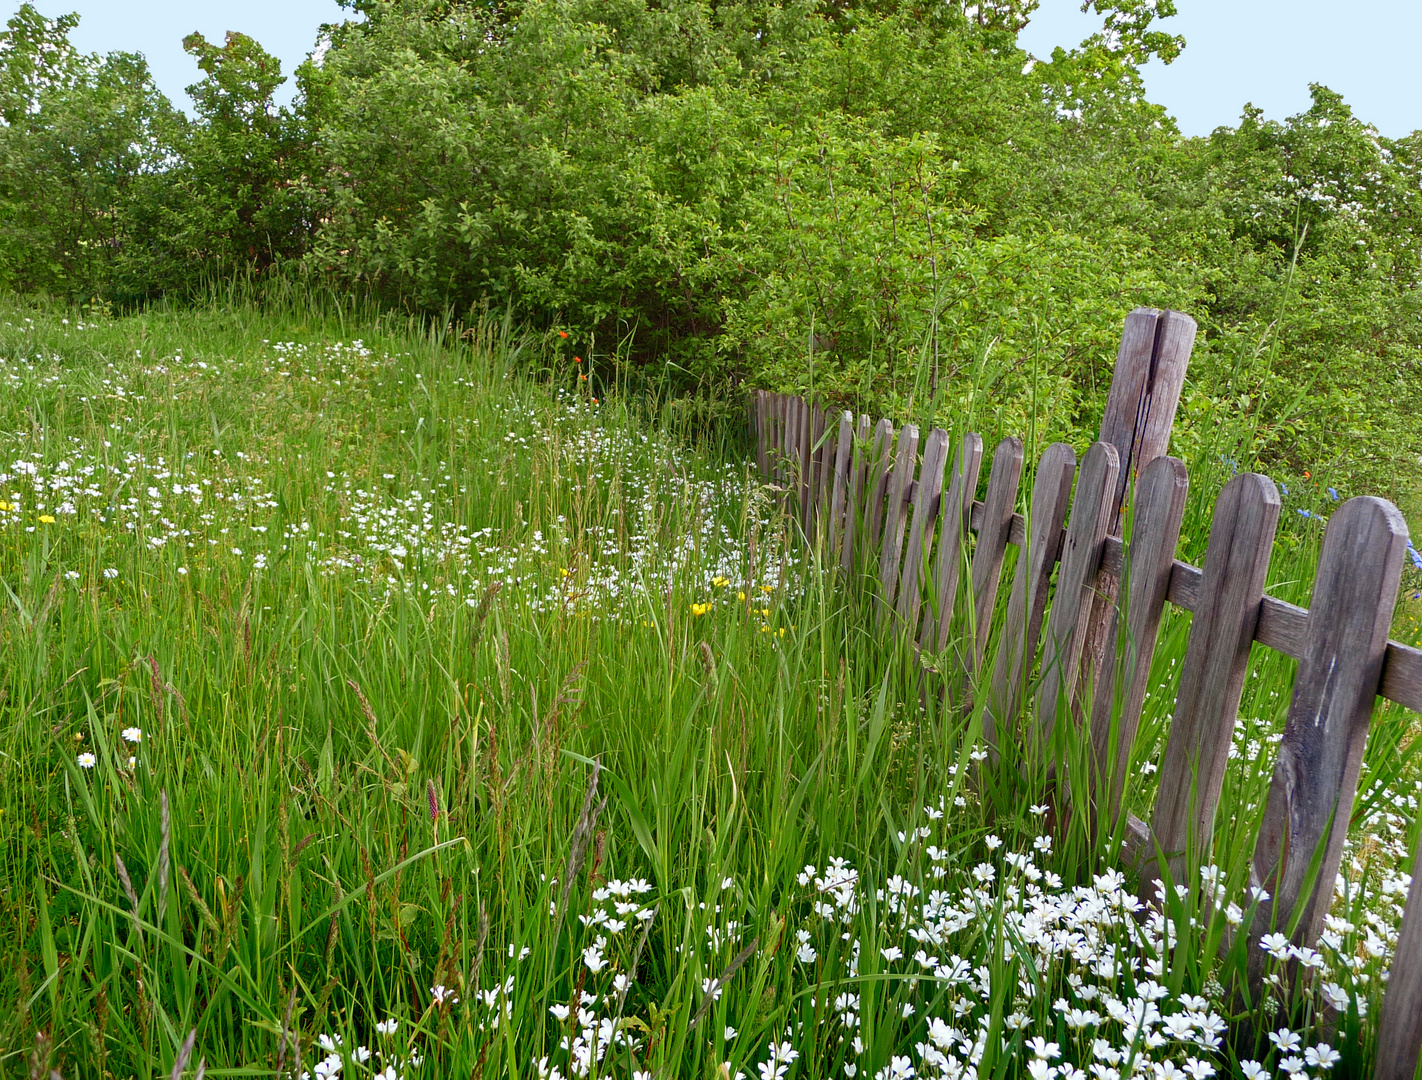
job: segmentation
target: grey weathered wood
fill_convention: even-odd
[[[984,739],[995,746],[1001,729],[1014,727],[1021,708],[1047,602],[1051,576],[1061,541],[1062,527],[1068,508],[1076,462],[1075,452],[1067,444],[1055,443],[1048,447],[1039,462],[1034,480],[1027,544],[1019,556],[994,669],[990,696],[983,717]]]
[[[1422,712],[1422,651],[1417,648],[1389,641],[1382,675],[1381,692],[1385,697],[1418,712]]]
[[[808,532],[810,524],[809,515],[809,502],[812,485],[812,467],[813,425],[814,421],[812,409],[804,398],[795,398],[798,416],[797,445],[799,467],[797,496],[798,518],[802,528]]]
[[[849,492],[849,476],[853,452],[854,430],[853,414],[845,410],[840,416],[835,443],[835,453],[832,472],[826,563],[832,566],[839,562],[841,541],[845,531],[845,507]]]
[[[1043,743],[1050,737],[1060,702],[1071,703],[1075,692],[1088,620],[1090,616],[1104,541],[1113,526],[1116,514],[1112,503],[1119,467],[1116,449],[1110,443],[1098,442],[1084,456],[1071,507],[1070,520],[1060,550],[1061,565],[1045,636],[1040,680],[1036,702],[1036,729]]]
[[[1387,500],[1367,496],[1350,499],[1334,514],[1326,527],[1310,608],[1305,649],[1299,667],[1251,867],[1251,883],[1262,886],[1273,897],[1260,905],[1249,931],[1253,942],[1270,932],[1295,926],[1292,941],[1312,947],[1321,932],[1341,860],[1381,673],[1406,550],[1407,527],[1399,511]],[[1266,957],[1258,947],[1250,947],[1251,972],[1262,976]],[[1320,849],[1324,855],[1315,880],[1309,881],[1309,863]]]
[[[884,517],[881,538],[879,542],[879,606],[878,625],[882,628],[893,609],[894,593],[897,582],[908,509],[905,497],[913,478],[916,463],[918,440],[918,429],[914,424],[904,424],[899,433],[894,465],[886,486]]]
[[[1091,724],[1097,803],[1107,821],[1114,824],[1120,811],[1130,757],[1149,681],[1151,664],[1171,577],[1188,489],[1187,468],[1176,458],[1158,457],[1142,471],[1137,487],[1129,553],[1129,567],[1124,573],[1126,600],[1124,613],[1119,605],[1113,605],[1107,641],[1115,653],[1097,668]],[[1103,564],[1111,547],[1109,539],[1103,546]],[[1117,577],[1123,576],[1118,555]],[[1107,797],[1107,775],[1111,776]]]
[[[1225,486],[1216,505],[1168,743],[1161,765],[1157,800],[1150,829],[1167,859],[1173,881],[1178,881],[1191,844],[1197,857],[1207,851],[1213,839],[1213,824],[1259,612],[1280,505],[1277,489],[1267,477],[1253,473],[1238,475]],[[1154,895],[1153,874],[1143,873],[1143,895]]]
[[[917,627],[923,596],[921,583],[934,537],[948,449],[948,434],[940,427],[930,431],[925,443],[912,505],[912,519],[899,582],[896,609],[904,630],[912,633]]]
[[[1418,854],[1414,861],[1410,889],[1396,947],[1393,954],[1379,1029],[1373,1080],[1414,1080],[1422,1063],[1422,845]]]
[[[973,501],[982,459],[983,443],[980,435],[971,432],[964,435],[958,450],[947,493],[940,501],[940,525],[934,583],[937,608],[925,612],[920,633],[920,648],[940,653],[946,647],[951,628],[971,510],[977,504]],[[966,657],[959,657],[959,669],[966,669]]]
[[[1123,510],[1132,479],[1152,461],[1168,452],[1168,442],[1196,334],[1195,320],[1179,312],[1138,307],[1127,316],[1098,439],[1116,446],[1120,465],[1113,505],[1118,513]]]
[[[1264,645],[1297,659],[1303,655],[1308,610],[1266,595],[1262,600],[1255,639]],[[1422,649],[1389,640],[1387,647],[1380,689],[1381,697],[1422,713]],[[1167,596],[1171,604],[1193,612],[1198,604],[1201,570],[1177,559],[1173,564]],[[1118,573],[1121,556],[1120,540],[1108,537],[1103,554],[1102,573]],[[977,512],[982,504],[978,503],[974,507]]]
[[[972,668],[974,675],[983,662],[1001,577],[1001,569],[1009,538],[1024,459],[1023,445],[1020,439],[1009,435],[1001,441],[994,452],[972,566],[972,581],[974,600],[974,650]]]
[[[820,426],[820,447],[818,451],[818,475],[815,502],[815,512],[818,535],[827,540],[829,529],[827,522],[830,506],[835,473],[838,427],[838,418],[834,413],[826,411],[821,414]]]
[[[1120,537],[1127,504],[1135,480],[1152,461],[1168,452],[1169,439],[1196,333],[1196,322],[1181,313],[1140,307],[1127,316],[1099,437],[1117,448],[1120,465],[1113,501],[1115,516],[1109,533]],[[1119,578],[1108,572],[1100,575],[1092,608],[1086,619],[1082,664],[1088,669],[1099,670],[1109,645],[1109,631],[1119,588]]]
[[[811,406],[809,465],[805,503],[805,521],[806,535],[814,542],[820,523],[820,495],[824,478],[824,435],[826,423],[823,410],[818,404]]]
[[[850,464],[849,489],[844,518],[844,531],[840,552],[840,569],[847,575],[854,567],[856,537],[862,530],[866,501],[865,491],[871,453],[871,422],[869,416],[861,414],[858,420],[851,451]]]
[[[791,508],[791,490],[795,481],[793,462],[800,460],[795,451],[795,419],[799,414],[799,410],[795,406],[795,398],[783,393],[781,399],[781,484],[785,489],[785,512]]]
[[[876,425],[866,479],[866,496],[860,531],[856,540],[859,564],[865,567],[877,566],[876,554],[884,517],[885,499],[893,464],[893,449],[894,431],[892,423],[885,418]]]

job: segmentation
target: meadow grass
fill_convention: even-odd
[[[258,1075],[831,1077],[1211,1075],[1241,1071],[1363,1075],[1417,834],[1414,717],[1379,710],[1342,890],[1313,990],[1275,1003],[1284,1037],[1241,1021],[1218,946],[1248,906],[1247,864],[1293,677],[1293,661],[1257,647],[1210,865],[1164,913],[1145,910],[1084,814],[1049,832],[1047,806],[1083,792],[1084,740],[1059,723],[1058,772],[981,746],[981,716],[924,703],[922,658],[875,631],[869,590],[835,585],[754,476],[736,432],[690,429],[675,406],[585,380],[567,355],[487,319],[465,333],[299,305],[261,311],[241,303],[112,319],[7,302],[0,312],[0,866],[0,1063],[16,1076]],[[1147,815],[1190,618],[1172,609],[1163,632],[1127,802]],[[1282,534],[1270,578],[1274,594],[1305,605],[1321,529],[1300,516]],[[1199,562],[1223,465],[1197,468],[1182,549]],[[1414,607],[1397,633],[1416,634]]]

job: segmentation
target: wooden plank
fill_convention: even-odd
[[[887,616],[892,612],[908,510],[904,495],[912,481],[917,458],[918,430],[914,424],[904,424],[899,433],[894,465],[886,486],[885,505],[882,535],[879,544],[879,610],[877,622],[881,630],[885,625]]]
[[[1380,688],[1382,695],[1415,711],[1422,712],[1422,651],[1417,648],[1390,641],[1387,650]]]
[[[840,569],[846,575],[852,571],[854,564],[856,537],[860,531],[867,508],[865,491],[871,454],[871,420],[867,415],[861,414],[857,424],[850,459],[849,491],[844,518],[844,532],[840,552]]]
[[[840,416],[836,438],[830,488],[829,523],[826,562],[832,566],[839,562],[841,540],[845,530],[845,506],[849,491],[849,476],[853,450],[854,434],[853,414],[844,410]]]
[[[817,487],[815,501],[818,539],[827,541],[829,532],[828,519],[834,481],[837,451],[838,419],[833,413],[826,411],[821,414],[820,428],[821,432],[820,441]]]
[[[933,541],[948,450],[948,433],[940,428],[934,428],[925,442],[922,460],[912,502],[912,520],[899,583],[896,610],[905,630],[912,632],[917,628],[923,597],[921,581]]]
[[[971,432],[964,435],[959,447],[947,494],[940,502],[940,519],[937,557],[934,580],[937,609],[925,611],[920,635],[920,648],[939,653],[946,647],[955,606],[967,532],[966,523],[970,520],[972,507],[979,505],[973,501],[982,459],[983,443],[980,435]],[[959,657],[959,668],[966,669],[966,657]]]
[[[1422,844],[1412,867],[1412,881],[1396,946],[1391,961],[1389,978],[1380,1022],[1373,1080],[1415,1080],[1422,1057]]]
[[[1000,442],[994,453],[972,567],[972,581],[974,600],[974,653],[971,670],[976,673],[983,661],[1001,576],[1001,569],[1009,537],[1024,460],[1023,445],[1020,439],[1010,436]]]
[[[1387,646],[1379,696],[1422,713],[1422,650],[1390,639]],[[1308,610],[1268,596],[1262,598],[1255,640],[1298,660],[1303,654]],[[1201,570],[1176,559],[1173,565],[1167,596],[1171,604],[1193,612],[1198,604]],[[1119,571],[1121,546],[1118,539],[1107,537],[1102,565],[1103,573]]]
[[[866,499],[860,532],[856,542],[859,547],[859,564],[865,567],[876,565],[879,541],[892,462],[894,431],[892,423],[887,419],[881,419],[876,426],[866,479]]]
[[[1167,453],[1170,435],[1195,337],[1196,323],[1179,312],[1140,308],[1127,315],[1099,438],[1115,446],[1121,463],[1113,500],[1115,516],[1109,533],[1119,537],[1123,528],[1126,506],[1138,476],[1155,459]],[[1109,644],[1108,639],[1120,580],[1110,573],[1102,573],[1084,631],[1083,666],[1099,671]]]
[[[807,400],[801,397],[796,399],[798,418],[798,440],[797,445],[799,466],[797,495],[798,519],[806,534],[810,536],[809,501],[812,484],[813,413]]]
[[[1077,455],[1067,444],[1055,443],[1047,448],[1038,465],[1034,481],[1027,544],[1019,557],[994,670],[989,700],[983,715],[984,739],[990,745],[997,745],[1000,729],[1011,729],[1016,723],[1025,694],[1027,677],[1035,656],[1052,573],[1069,504]]]
[[[1112,502],[1120,465],[1115,448],[1109,443],[1099,442],[1090,447],[1083,460],[1072,503],[1069,522],[1060,551],[1061,565],[1046,631],[1040,681],[1036,701],[1036,730],[1042,746],[1050,739],[1060,704],[1070,705],[1075,692],[1088,620],[1091,613],[1104,539],[1114,524],[1116,513]]]
[[[1263,887],[1272,898],[1260,904],[1250,928],[1250,975],[1262,979],[1269,958],[1256,944],[1267,933],[1294,927],[1293,943],[1312,947],[1320,935],[1341,861],[1383,663],[1407,545],[1407,527],[1398,509],[1385,499],[1367,496],[1350,499],[1333,514],[1326,527],[1310,606],[1306,641],[1258,835],[1251,872],[1251,884]],[[1308,868],[1321,850],[1322,862],[1313,879]]]
[[[825,416],[822,408],[817,404],[811,406],[809,461],[807,476],[807,490],[805,502],[805,522],[806,534],[813,546],[820,523],[820,493],[824,478],[823,460],[825,423]]]
[[[1179,881],[1190,845],[1202,857],[1212,844],[1214,819],[1260,607],[1280,505],[1277,489],[1267,477],[1251,473],[1238,475],[1225,486],[1216,505],[1170,733],[1159,776],[1159,790],[1150,830],[1165,854],[1173,881]],[[1155,875],[1142,871],[1142,896],[1153,897]]]
[[[1117,512],[1123,511],[1132,479],[1152,461],[1168,452],[1168,443],[1196,334],[1195,320],[1179,312],[1140,307],[1127,315],[1098,439],[1116,446],[1120,465],[1114,502]]]
[[[793,415],[790,396],[781,394],[778,408],[779,449],[778,477],[782,487],[789,488],[791,483],[790,467],[793,451]],[[789,504],[787,495],[784,509],[788,512]]]
[[[1116,542],[1118,580],[1125,579],[1127,601],[1124,612],[1119,605],[1112,605],[1112,618],[1106,640],[1116,650],[1113,662],[1103,662],[1097,670],[1091,724],[1097,801],[1105,821],[1113,826],[1120,812],[1130,758],[1149,682],[1150,670],[1171,576],[1188,490],[1188,475],[1183,463],[1172,457],[1158,457],[1147,466],[1138,481],[1127,570],[1121,571],[1121,546]],[[1103,564],[1112,546],[1110,537],[1103,545]]]

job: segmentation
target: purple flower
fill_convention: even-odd
[[[1338,494],[1335,488],[1329,486],[1326,490],[1331,500],[1337,502],[1339,498]]]

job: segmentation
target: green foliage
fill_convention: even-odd
[[[129,242],[133,213],[150,178],[161,168],[179,123],[165,99],[154,88],[142,57],[116,52],[104,57],[79,55],[67,39],[78,17],[45,20],[30,4],[23,5],[0,35],[0,238],[0,286],[16,290],[48,292],[74,299],[87,299],[106,290],[115,253]]]
[[[987,352],[1005,375],[995,391],[1006,417],[1046,416],[1050,435],[1083,441],[1094,431],[1122,315],[1138,304],[1186,309],[1202,323],[1179,442],[1186,454],[1204,446],[1296,481],[1307,471],[1413,504],[1422,485],[1418,138],[1383,140],[1323,86],[1307,112],[1276,123],[1247,108],[1238,127],[1187,140],[1144,94],[1140,65],[1177,56],[1184,43],[1160,27],[1174,5],[1131,0],[1092,2],[1103,28],[1076,48],[1036,62],[1015,46],[1032,0],[973,5],[894,2],[541,0],[505,5],[426,0],[361,0],[297,72],[297,104],[277,110],[278,63],[241,33],[216,46],[195,34],[185,42],[204,70],[190,123],[154,94],[136,58],[78,58],[66,44],[71,21],[46,22],[26,5],[2,57],[12,120],[5,129],[1,271],[13,288],[130,304],[202,292],[202,282],[242,272],[261,280],[294,279],[413,313],[513,309],[540,332],[575,329],[623,375],[727,409],[728,391],[745,383],[806,391],[859,410],[941,421],[966,394],[965,373]]]

